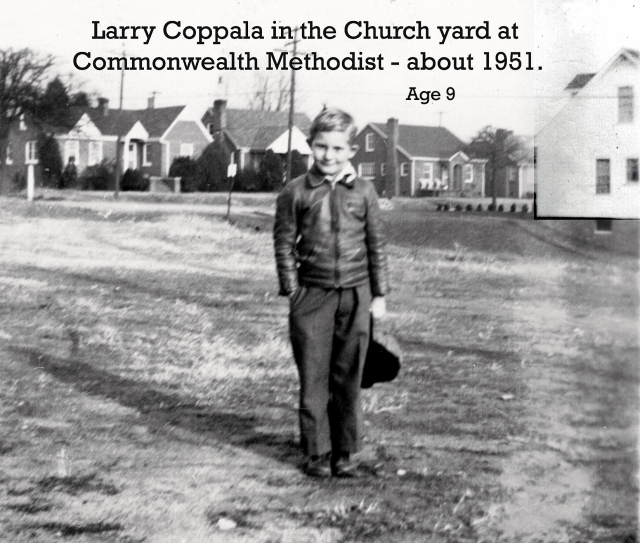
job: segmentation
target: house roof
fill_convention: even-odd
[[[446,128],[442,127],[407,125],[400,124],[398,127],[398,145],[412,157],[427,157],[448,158],[465,147],[464,142],[458,138]],[[370,123],[386,136],[387,125],[384,123]]]
[[[577,74],[565,88],[567,90],[580,89],[585,86],[592,77],[596,75],[595,73],[580,73],[582,74]]]
[[[161,137],[186,106],[174,106],[170,107],[136,110],[116,110],[110,109],[107,115],[103,116],[99,108],[90,109],[89,113],[94,123],[103,135],[123,135],[129,132],[136,122],[140,121],[147,131],[150,137]]]
[[[288,130],[288,111],[261,111],[241,109],[228,109],[226,111],[226,126],[225,131],[230,135],[237,146],[260,150],[264,150],[281,135]],[[305,113],[296,113],[294,117],[294,125],[307,136],[312,123]],[[212,116],[214,110],[210,107],[206,114]]]

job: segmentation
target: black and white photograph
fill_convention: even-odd
[[[166,2],[3,0],[0,29],[0,542],[145,543],[633,543],[638,541],[640,373],[639,283],[640,213],[638,101],[640,49],[636,0],[445,0],[436,4],[414,0]]]

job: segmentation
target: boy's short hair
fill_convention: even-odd
[[[348,142],[351,146],[355,142],[355,138],[357,130],[353,117],[349,114],[337,108],[325,108],[319,113],[313,121],[310,130],[308,141],[311,144],[319,132],[327,132],[338,131],[347,133]]]

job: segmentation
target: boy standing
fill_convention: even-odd
[[[354,142],[356,128],[350,115],[337,109],[325,109],[313,121],[308,141],[315,162],[309,172],[289,182],[277,199],[274,235],[276,261],[281,294],[290,297],[290,337],[300,380],[299,418],[302,450],[307,455],[306,474],[319,477],[355,475],[355,465],[350,455],[360,449],[362,418],[360,387],[370,332],[370,314],[379,319],[386,313],[385,295],[388,291],[387,264],[383,246],[382,229],[376,191],[371,182],[358,178],[350,160],[358,149]]]

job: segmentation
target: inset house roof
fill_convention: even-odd
[[[442,127],[407,125],[400,124],[398,127],[398,145],[408,154],[412,157],[438,158],[447,159],[457,152],[465,147],[464,142],[458,138],[446,128]],[[371,123],[377,130],[386,136],[387,125],[384,123]]]
[[[288,131],[288,119],[289,115],[287,111],[261,111],[242,109],[230,109],[226,110],[226,124],[223,130],[230,135],[237,147],[250,148],[256,150],[266,150],[279,136]],[[294,124],[303,134],[308,135],[311,124],[310,120],[305,113],[296,113],[294,117]],[[213,116],[213,108],[210,108],[207,113]]]
[[[596,75],[595,73],[582,73],[576,75],[572,80],[565,88],[565,90],[576,90],[580,89],[586,85],[590,81],[592,77]]]

